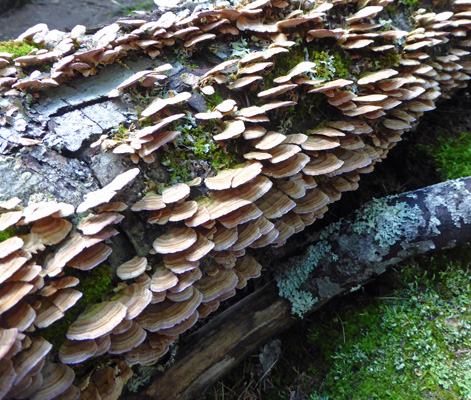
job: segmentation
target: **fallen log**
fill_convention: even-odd
[[[469,243],[471,236],[471,177],[438,184],[415,191],[370,202],[353,217],[327,227],[305,251],[302,255],[284,261],[279,269],[288,271],[278,276],[278,286],[272,281],[225,311],[187,338],[185,345],[180,348],[174,364],[155,379],[145,393],[151,398],[188,400],[194,399],[228,372],[272,336],[288,328],[300,320],[289,311],[311,313],[336,296],[359,286],[385,271],[389,267],[414,256],[437,250],[451,248]],[[279,297],[279,290],[289,298],[287,287],[290,279],[292,287],[291,293],[292,303]],[[307,278],[299,285],[292,281],[304,273]],[[302,304],[295,301],[303,296],[306,301]]]

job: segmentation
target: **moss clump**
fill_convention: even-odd
[[[398,279],[402,285],[392,294],[377,300],[360,309],[346,308],[327,324],[324,320],[321,324],[314,323],[308,337],[310,346],[320,348],[325,358],[322,365],[312,364],[312,373],[325,368],[325,360],[331,363],[320,390],[321,394],[337,400],[348,399],[463,399],[471,397],[471,355],[468,350],[471,345],[471,315],[468,308],[471,303],[471,275],[468,262],[457,261],[451,262],[445,259],[424,258],[418,263],[414,262],[405,267]]]
[[[419,0],[399,0],[399,4],[405,5],[404,6],[409,13],[411,13],[419,8],[421,4],[421,1]]]
[[[316,63],[314,78],[326,80],[343,79],[347,79],[349,76],[349,68],[351,64],[351,60],[337,52],[331,54],[331,51],[317,51],[313,50],[308,52],[309,60]]]
[[[205,98],[208,108],[208,109],[212,109],[224,101],[224,99],[216,92],[210,96],[208,96]]]
[[[13,58],[24,56],[31,52],[35,47],[28,44],[22,41],[16,41],[10,40],[8,41],[0,42],[0,52],[6,52],[12,54],[13,54]]]
[[[70,325],[75,321],[80,314],[88,305],[100,302],[109,294],[113,291],[114,286],[112,282],[113,273],[110,267],[106,264],[101,264],[90,271],[70,270],[69,274],[77,277],[81,282],[74,288],[84,294],[77,303],[65,313],[64,317],[59,320],[48,327],[40,331],[41,335],[58,349],[66,339],[66,334]]]
[[[2,242],[14,236],[15,236],[16,232],[15,227],[12,226],[3,231],[0,231],[0,242]]]
[[[129,136],[129,129],[122,124],[118,125],[120,126],[111,129],[111,139],[117,142],[121,143],[125,141]]]
[[[161,163],[167,167],[170,174],[170,181],[174,183],[187,181],[199,176],[207,175],[208,171],[218,172],[221,169],[232,167],[238,163],[236,152],[229,146],[225,148],[213,140],[213,130],[214,126],[212,123],[202,124],[197,124],[189,119],[187,124],[178,126],[174,129],[182,132],[172,145],[164,146],[164,150],[161,154],[160,159]]]
[[[436,133],[436,144],[431,146],[419,145],[419,150],[424,150],[431,154],[438,165],[438,170],[444,180],[453,179],[464,177],[471,175],[471,133],[460,131],[453,135],[443,130],[439,129]]]

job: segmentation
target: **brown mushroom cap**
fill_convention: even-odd
[[[23,213],[21,212],[23,211],[10,211],[12,212],[7,212],[0,215],[0,231],[3,231],[17,223],[21,218]]]
[[[177,285],[170,289],[169,288],[169,292],[174,293],[178,293],[184,290],[202,277],[202,273],[200,269],[196,267],[196,269],[183,273],[178,276],[179,280]]]
[[[306,196],[296,201],[297,204],[293,211],[298,214],[302,214],[311,212],[316,211],[320,209],[326,205],[330,203],[329,197],[323,192],[316,188],[306,191]]]
[[[2,314],[2,319],[6,327],[11,328],[15,328],[22,332],[29,328],[33,322],[36,316],[35,310],[26,302],[21,302],[6,312]]]
[[[195,262],[201,259],[213,249],[214,243],[206,238],[206,237],[198,233],[198,238],[196,242],[185,252],[185,256],[187,260],[191,262]]]
[[[316,65],[315,63],[309,61],[305,61],[300,63],[290,70],[285,76],[281,76],[274,79],[273,81],[276,83],[285,83],[291,80],[292,77],[311,71]]]
[[[259,149],[260,150],[268,150],[273,148],[277,146],[283,142],[286,138],[286,136],[280,133],[272,131],[270,131],[265,134],[262,139],[261,139],[255,144],[255,148]]]
[[[299,153],[289,159],[276,164],[271,165],[264,168],[263,172],[265,175],[273,177],[277,179],[284,178],[291,176],[297,173],[303,169],[308,164],[310,160],[309,156],[303,153]]]
[[[221,270],[214,276],[205,276],[193,285],[202,293],[203,298],[203,302],[211,301],[215,299],[219,296],[232,290],[236,285],[238,281],[237,275],[235,274],[233,270],[230,269],[226,270]]]
[[[40,307],[36,311],[36,317],[34,323],[38,328],[45,328],[47,327],[64,316],[64,313],[55,305],[48,299],[44,299],[41,303]]]
[[[144,308],[151,302],[152,298],[152,294],[150,290],[135,283],[121,290],[109,299],[113,301],[118,301],[122,303],[127,309],[125,318],[131,320],[141,313]]]
[[[0,284],[8,279],[14,274],[27,262],[30,257],[28,253],[20,250],[16,250],[2,259],[0,259]]]
[[[0,288],[0,314],[1,314],[13,307],[15,305],[35,287],[31,284],[23,282],[9,282],[1,285]]]
[[[105,227],[109,225],[118,223],[124,218],[121,214],[112,212],[104,212],[97,215],[90,215],[88,216],[78,224],[77,229],[81,231],[86,235],[92,235],[97,233],[101,231]]]
[[[0,328],[0,360],[7,354],[17,338],[18,334],[18,330],[17,328],[7,329]]]
[[[59,364],[47,363],[42,372],[43,378],[43,382],[38,391],[31,396],[31,400],[47,400],[52,399],[62,393],[70,387],[75,377],[74,371],[69,367],[64,364]]]
[[[94,356],[97,352],[98,348],[96,342],[93,340],[84,340],[78,341],[66,340],[59,350],[59,358],[62,363],[67,364],[75,364],[80,363]]]
[[[146,308],[146,310],[137,317],[136,321],[145,329],[151,332],[155,332],[161,329],[172,327],[191,316],[202,301],[203,295],[197,290],[195,290],[193,296],[187,301],[176,303],[166,299],[164,302],[152,305]]]
[[[263,212],[264,217],[270,219],[275,219],[280,217],[288,212],[296,206],[296,203],[283,193],[282,191],[273,188],[267,194],[257,201],[257,205]]]
[[[159,330],[159,334],[164,335],[172,336],[177,335],[179,335],[192,327],[198,321],[199,315],[198,311],[195,311],[190,317],[171,328],[163,329]]]
[[[166,297],[169,300],[175,302],[180,302],[185,301],[189,299],[193,296],[194,288],[191,284],[190,286],[179,292],[172,292],[168,291]]]
[[[193,270],[199,266],[199,261],[191,262],[186,259],[185,252],[180,252],[178,253],[168,254],[164,255],[163,259],[166,267],[170,269],[173,273],[180,274],[189,271]]]
[[[262,215],[262,212],[255,204],[251,203],[236,210],[219,218],[218,220],[224,227],[228,228],[233,228],[248,221],[255,219]]]
[[[83,294],[79,291],[74,289],[69,288],[65,288],[58,291],[54,294],[49,297],[52,302],[60,311],[64,312],[75,305],[77,301],[81,298]]]
[[[36,221],[31,229],[31,233],[39,237],[42,244],[48,245],[52,245],[57,244],[65,238],[72,228],[72,224],[68,221],[64,219],[51,217],[47,217],[40,220]]]
[[[237,120],[233,120],[225,123],[225,127],[223,131],[213,137],[216,140],[225,140],[237,137],[241,135],[245,130],[245,125],[243,121]]]
[[[140,257],[136,256],[130,260],[122,264],[117,268],[116,272],[119,278],[125,280],[134,278],[142,274],[146,270],[147,264],[147,259],[144,257]]]
[[[262,267],[260,263],[254,258],[250,256],[246,256],[241,258],[241,259],[237,261],[235,269],[244,275],[245,278],[255,278],[260,276]]]
[[[188,196],[190,192],[190,188],[187,184],[179,183],[168,188],[163,191],[162,195],[162,199],[166,205],[167,204],[178,202],[184,199]]]
[[[115,301],[106,301],[99,304],[95,304],[90,307],[78,317],[76,321],[71,324],[67,333],[67,338],[71,340],[79,340],[94,339],[104,335],[112,330],[125,318],[127,310],[125,306],[121,302]]]
[[[159,358],[166,354],[169,348],[169,344],[162,345],[154,348],[146,341],[141,344],[127,353],[125,355],[125,360],[128,365],[140,364],[143,365],[151,365],[157,362]]]
[[[116,195],[117,191],[121,190],[125,186],[130,182],[139,174],[139,168],[135,168],[120,174],[115,178],[107,185],[97,191],[89,193],[85,197],[85,201],[80,204],[77,208],[76,212],[79,213],[86,211],[89,209],[108,202]]]
[[[141,344],[145,340],[147,336],[147,332],[136,322],[132,320],[132,325],[130,329],[120,334],[115,335],[111,334],[111,345],[108,352],[111,354],[121,354],[127,352]]]
[[[22,200],[17,197],[13,197],[8,200],[4,201],[0,201],[0,208],[4,209],[9,210],[16,208],[21,202],[21,201]],[[0,57],[3,57],[2,54],[5,54],[1,52]]]
[[[0,373],[2,377],[0,381],[0,397],[3,398],[5,397],[13,385],[16,375],[11,359],[0,359]]]
[[[368,74],[359,79],[357,83],[359,85],[366,85],[371,83],[378,82],[378,81],[390,78],[393,76],[398,74],[397,70],[391,69],[387,69],[389,70],[383,70],[371,73]]]
[[[197,240],[197,236],[195,231],[192,228],[184,227],[170,230],[169,233],[160,236],[153,242],[153,246],[156,252],[162,254],[176,253],[187,249],[193,245]]]
[[[32,340],[31,346],[27,349],[18,354],[14,359],[14,365],[16,373],[15,384],[19,383],[23,378],[45,358],[52,348],[52,344],[51,344],[41,337],[37,337]]]
[[[169,105],[173,105],[181,102],[186,101],[191,97],[191,93],[187,92],[181,92],[173,97],[169,97],[165,99],[161,98],[157,98],[151,102],[151,103],[146,109],[141,112],[141,117],[148,117],[160,111],[164,108]]]
[[[150,288],[153,292],[162,292],[175,286],[178,282],[178,277],[169,269],[163,266],[156,268],[156,269],[152,277],[152,280]]]
[[[2,242],[0,242],[0,259],[1,259],[9,255],[22,247],[24,243],[22,239],[20,237],[14,236],[7,239]],[[1,266],[0,269],[2,269]]]
[[[106,260],[112,252],[111,248],[103,243],[99,243],[89,248],[85,249],[79,254],[66,263],[68,266],[85,271],[93,268]]]

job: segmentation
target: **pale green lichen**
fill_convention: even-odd
[[[419,227],[424,225],[423,213],[417,205],[411,206],[405,202],[396,202],[391,205],[387,203],[398,196],[391,196],[380,199],[373,199],[355,214],[355,220],[351,223],[346,224],[341,220],[326,227],[320,235],[318,242],[307,249],[306,255],[300,258],[288,269],[279,274],[276,278],[280,296],[290,300],[292,307],[292,313],[302,317],[318,300],[313,294],[300,288],[308,281],[310,273],[321,263],[337,262],[339,257],[333,250],[331,243],[336,243],[339,247],[339,252],[343,254],[350,252],[358,255],[364,263],[382,261],[384,256],[389,252],[389,247],[404,239],[408,240],[417,236]]]
[[[310,292],[300,290],[301,286],[305,283],[309,276],[321,259],[327,256],[332,256],[332,247],[325,241],[321,241],[309,247],[305,256],[299,260],[290,268],[276,278],[279,289],[279,295],[289,300],[292,305],[292,313],[301,317],[314,306],[317,301]]]
[[[463,181],[456,180],[449,183],[450,187],[449,190],[444,190],[439,187],[432,189],[425,199],[425,203],[431,215],[430,222],[428,227],[429,231],[436,234],[440,233],[437,227],[441,224],[438,217],[444,208],[450,214],[453,222],[456,227],[460,228],[462,223],[467,224],[471,223],[471,203],[464,201],[459,201],[461,195],[467,197],[471,196],[471,193],[466,189]]]
[[[411,230],[415,231],[416,225],[421,216],[421,209],[416,205],[413,207],[404,202],[397,203],[392,206],[388,204],[388,197],[380,199],[374,199],[370,202],[360,211],[356,211],[356,219],[352,227],[353,232],[360,234],[365,233],[375,232],[374,238],[381,248],[391,246],[397,242],[401,237],[408,236]]]

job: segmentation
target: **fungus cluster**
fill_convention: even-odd
[[[116,294],[117,299],[89,306],[68,329],[67,339],[59,349],[52,349],[53,345],[41,336],[41,331],[63,318],[68,310],[74,307],[83,294],[74,288],[81,282],[67,271],[66,267],[85,271],[90,270],[107,259],[112,249],[103,242],[119,232],[109,226],[119,222],[123,217],[117,211],[127,207],[121,203],[109,202],[113,196],[136,176],[137,170],[131,170],[116,177],[109,185],[92,194],[78,207],[85,211],[90,207],[100,206],[95,213],[91,213],[74,228],[68,218],[75,216],[75,208],[68,204],[53,201],[34,203],[22,208],[20,199],[14,198],[0,203],[0,231],[11,232],[10,237],[0,243],[0,368],[2,372],[0,387],[0,398],[45,400],[56,399],[81,399],[81,390],[74,384],[75,372],[69,365],[109,352],[113,343],[111,332],[130,312],[135,311],[135,305],[129,299],[132,295],[129,290],[124,289]],[[130,370],[122,360],[116,370],[111,367],[113,387],[103,387],[92,376],[89,384],[82,387],[84,393],[89,391],[93,385],[97,385],[95,398],[110,399],[121,392],[123,377],[129,376]]]
[[[381,161],[424,112],[434,109],[436,99],[449,97],[454,89],[466,86],[471,66],[468,56],[471,1],[455,0],[449,12],[416,14],[414,31],[384,30],[378,18],[391,0],[370,0],[359,4],[338,0],[305,8],[283,0],[259,0],[228,8],[162,13],[156,20],[144,14],[141,19],[122,19],[89,37],[79,25],[69,34],[50,31],[41,23],[19,37],[44,47],[14,61],[9,54],[0,54],[0,86],[4,96],[19,96],[23,92],[61,83],[78,75],[86,76],[97,73],[99,64],[110,64],[132,52],[146,53],[154,59],[169,48],[198,52],[219,41],[250,37],[257,42],[258,50],[226,61],[186,80],[187,89],[164,96],[159,94],[140,112],[141,124],[119,144],[105,138],[93,144],[151,166],[180,136],[179,122],[190,119],[198,122],[222,148],[237,148],[240,165],[193,176],[192,180],[165,186],[159,193],[149,192],[133,205],[110,200],[140,173],[139,167],[126,172],[101,189],[88,195],[75,212],[89,214],[74,227],[66,218],[74,213],[73,207],[58,203],[38,203],[22,209],[15,198],[0,204],[0,232],[12,226],[27,234],[15,235],[0,244],[0,306],[0,365],[7,378],[0,383],[0,398],[117,398],[130,372],[127,365],[156,363],[183,333],[262,272],[254,249],[283,245],[288,238],[323,217],[329,204],[340,199],[342,192],[356,190],[361,174],[372,172],[375,164]],[[107,259],[113,249],[103,242],[119,233],[111,226],[120,222],[128,205],[132,212],[144,214],[149,225],[161,225],[161,233],[152,238],[152,252],[132,258],[115,269],[119,289],[97,304],[89,305],[70,326],[65,343],[51,354],[52,345],[40,336],[40,331],[58,320],[79,300],[81,293],[74,289],[79,280],[66,274],[65,266],[89,271]],[[388,66],[365,68],[357,75],[320,80],[315,73],[316,63],[307,57],[279,73],[280,57],[295,57],[299,48],[317,45],[333,46],[353,60],[381,53],[396,60]],[[151,70],[141,71],[124,81],[108,95],[117,98],[135,87],[146,90],[169,80],[170,64],[163,64]],[[328,108],[328,120],[310,124],[306,115],[303,128],[292,130],[278,121],[287,121],[294,109],[321,99]],[[105,353],[111,356],[115,364],[95,370],[82,386],[73,386],[74,366]],[[194,96],[209,96],[219,92],[224,100],[202,112],[186,105]],[[27,78],[19,78],[22,70],[50,63],[50,72],[33,71]],[[355,5],[360,6],[349,18],[338,17]]]

